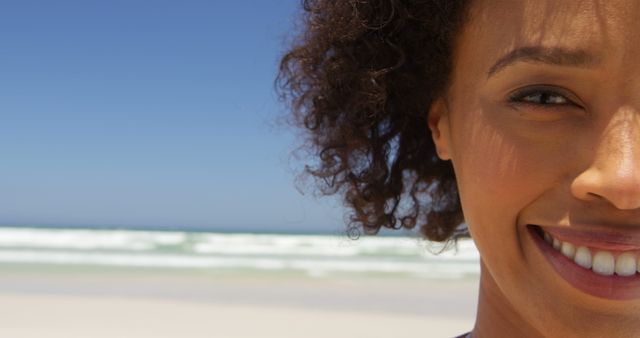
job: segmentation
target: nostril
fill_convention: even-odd
[[[634,194],[626,193],[623,191],[610,191],[604,196],[594,193],[588,193],[589,196],[588,201],[596,203],[602,202],[610,205],[617,209],[622,210],[629,210],[640,209],[640,194]]]
[[[575,198],[586,202],[595,203],[607,203],[620,210],[630,210],[640,208],[640,175],[633,174],[628,171],[616,171],[616,173],[592,166],[583,172],[574,179],[570,186],[571,192]]]
[[[606,201],[606,198],[598,194],[590,192],[588,192],[587,195],[588,195],[590,199],[595,200],[599,200]]]

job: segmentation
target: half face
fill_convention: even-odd
[[[469,19],[457,41],[451,85],[446,97],[432,107],[429,119],[435,142],[443,159],[451,159],[456,173],[465,219],[481,254],[483,267],[481,287],[498,306],[539,333],[557,336],[595,336],[605,331],[613,338],[624,323],[636,325],[640,316],[640,275],[636,261],[640,252],[640,1],[630,0],[481,0],[472,2]]]

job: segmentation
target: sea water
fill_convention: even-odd
[[[356,240],[336,235],[225,233],[189,231],[166,231],[111,229],[66,229],[7,227],[0,229],[0,265],[46,265],[57,266],[174,269],[192,269],[213,272],[254,273],[276,274],[287,273],[300,273],[313,277],[341,275],[370,275],[407,276],[430,279],[457,279],[476,277],[479,273],[479,255],[472,241],[460,240],[456,247],[446,250],[433,243],[411,237],[389,237],[381,236],[361,237]]]

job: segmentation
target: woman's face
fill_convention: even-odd
[[[615,336],[640,332],[640,274],[636,274],[636,259],[640,251],[640,0],[479,0],[472,3],[470,17],[456,43],[452,81],[446,96],[431,107],[430,125],[441,159],[451,159],[456,173],[465,219],[482,257],[481,293],[479,323],[484,313],[498,313],[497,317],[524,331],[537,332],[546,336]],[[544,240],[544,233],[556,238],[558,250]]]

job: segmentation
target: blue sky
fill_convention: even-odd
[[[3,2],[0,6],[0,213],[0,225],[176,226],[213,227],[242,230],[333,231],[341,229],[343,211],[335,199],[315,200],[296,191],[288,153],[295,145],[293,132],[274,125],[273,119],[284,110],[273,90],[273,79],[300,0],[241,1],[163,0],[68,0],[48,1],[22,0]]]

